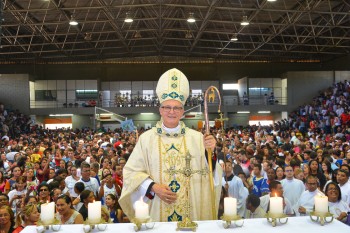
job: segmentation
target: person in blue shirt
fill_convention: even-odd
[[[262,175],[261,174],[261,164],[254,164],[254,168],[253,173],[254,173],[253,182],[253,188],[252,193],[258,197],[261,197],[262,195],[262,188],[263,183],[266,183],[266,181]]]

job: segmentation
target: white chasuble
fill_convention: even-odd
[[[185,217],[187,196],[185,191],[188,186],[190,207],[190,216],[192,220],[208,220],[212,219],[211,193],[209,178],[209,174],[204,175],[194,174],[190,177],[189,185],[186,184],[186,178],[182,173],[170,174],[169,171],[179,171],[185,169],[186,162],[185,157],[187,152],[191,155],[190,168],[197,171],[205,169],[209,170],[205,154],[205,150],[203,142],[203,136],[201,133],[186,127],[181,121],[179,131],[170,134],[164,132],[159,121],[155,127],[141,135],[123,171],[124,183],[122,193],[119,202],[123,210],[130,219],[134,219],[134,210],[132,206],[131,194],[138,191],[140,184],[148,178],[152,179],[155,183],[168,185],[177,195],[177,201],[171,205],[164,202],[156,195],[153,200],[148,200],[150,208],[150,214],[153,221],[180,221]],[[216,187],[216,207],[217,209],[220,196],[221,184],[217,182]],[[216,177],[220,177],[219,181],[221,181],[222,173],[222,168],[216,163]]]

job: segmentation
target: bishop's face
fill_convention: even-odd
[[[178,126],[180,120],[183,115],[184,111],[183,105],[178,101],[174,100],[165,100],[161,105],[159,109],[161,117],[163,118],[163,125],[169,128],[174,128]]]

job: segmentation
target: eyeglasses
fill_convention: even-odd
[[[329,188],[328,191],[339,191],[335,188]]]
[[[317,183],[306,183],[309,185],[317,185]]]
[[[3,213],[5,214],[0,214],[0,218],[3,217],[9,217],[11,215],[7,213]]]
[[[293,172],[293,170],[285,170],[285,172]]]
[[[170,112],[172,110],[177,113],[178,113],[183,110],[183,107],[179,107],[175,106],[176,107],[166,106],[161,106],[162,109],[166,112]]]
[[[41,189],[38,191],[48,191],[48,189]]]

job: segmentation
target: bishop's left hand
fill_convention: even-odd
[[[204,146],[206,150],[211,149],[213,152],[216,146],[216,141],[213,135],[204,135]]]

